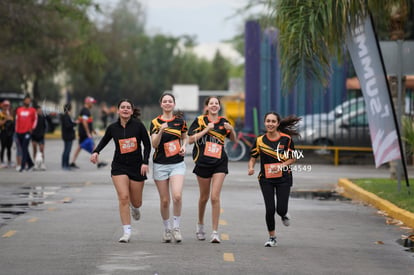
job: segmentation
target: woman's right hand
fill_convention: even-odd
[[[90,161],[94,164],[96,164],[98,161],[98,152],[97,154],[96,152],[92,154],[90,158]]]

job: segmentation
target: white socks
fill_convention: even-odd
[[[172,223],[173,221],[173,228],[180,228],[180,216],[173,216]],[[170,220],[163,220],[163,223],[166,230],[171,230],[172,228],[171,229],[171,224]]]
[[[131,225],[123,225],[123,228],[124,234],[131,234]]]
[[[173,228],[179,228],[180,226],[180,216],[173,216]]]
[[[169,220],[163,220],[164,227],[166,231],[169,230],[171,230],[171,225]]]

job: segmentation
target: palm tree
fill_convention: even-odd
[[[284,88],[292,88],[303,71],[309,77],[317,79],[323,84],[327,84],[330,78],[332,57],[336,57],[340,62],[343,58],[345,41],[350,28],[354,28],[360,20],[366,18],[370,12],[373,16],[375,25],[390,26],[393,13],[399,10],[406,10],[410,4],[411,0],[328,0],[324,1],[316,0],[267,0],[267,4],[270,11],[269,16],[269,23],[279,29],[279,35],[278,40],[280,52],[280,62],[282,69],[282,83]],[[400,22],[404,23],[407,18],[400,18]]]

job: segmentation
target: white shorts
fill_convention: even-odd
[[[175,175],[185,175],[186,170],[186,166],[184,161],[182,161],[182,162],[174,164],[165,164],[153,163],[153,176],[154,180],[166,180],[172,176]]]

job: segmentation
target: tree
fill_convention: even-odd
[[[329,80],[331,71],[331,58],[335,57],[341,60],[344,54],[343,48],[349,28],[355,27],[359,21],[367,16],[370,11],[375,18],[382,18],[376,21],[389,26],[391,15],[390,11],[405,7],[407,0],[351,0],[311,1],[293,0],[289,1],[277,0],[268,0],[269,16],[269,22],[280,30],[278,40],[280,51],[280,61],[282,69],[282,80],[284,88],[292,88],[303,71],[308,77],[317,79],[326,86]]]
[[[212,86],[208,87],[208,89],[215,90],[226,90],[228,89],[229,79],[230,63],[223,57],[219,51],[216,51],[214,58],[212,62],[212,68],[210,76],[211,80],[211,82],[210,82]]]
[[[32,82],[34,97],[40,97],[39,82],[43,79],[47,79],[67,66],[77,66],[85,61],[96,65],[102,61],[102,57],[96,50],[95,44],[89,39],[89,34],[93,28],[87,16],[87,10],[95,6],[91,0],[75,0],[71,1],[61,0],[45,0],[41,1],[31,0],[24,0],[6,1],[2,0],[0,4],[0,73],[11,75],[16,82],[15,86],[26,86]]]

